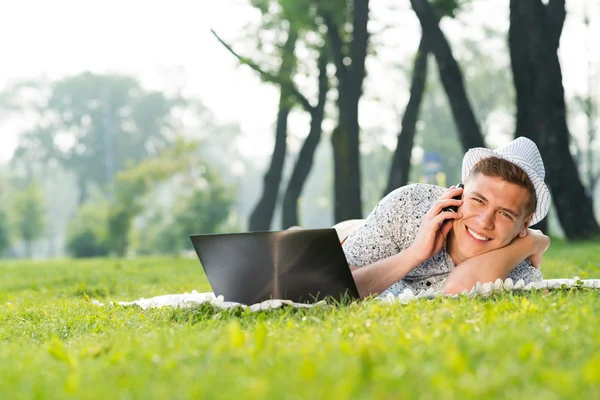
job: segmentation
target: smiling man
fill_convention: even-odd
[[[550,194],[544,182],[545,169],[537,146],[529,139],[521,137],[496,150],[475,147],[465,154],[462,167],[463,188],[453,186],[449,189],[427,184],[413,184],[395,190],[379,202],[361,226],[354,230],[342,244],[361,296],[392,293],[396,296],[408,288],[415,292],[431,288],[449,293],[457,293],[471,288],[478,282],[488,282],[509,277],[516,281],[522,279],[527,283],[541,280],[542,276],[538,267],[551,239],[539,232],[528,228],[545,217],[550,206]]]

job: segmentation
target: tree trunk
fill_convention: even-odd
[[[336,68],[336,75],[338,82],[338,97],[339,123],[332,136],[332,144],[334,148],[334,209],[334,216],[335,222],[351,219],[358,219],[362,218],[359,138],[360,130],[358,119],[358,107],[362,92],[362,85],[364,80],[368,38],[367,24],[369,19],[369,0],[355,0],[353,10],[353,21],[352,40],[349,45],[350,53],[349,57],[344,54],[344,45],[339,34],[339,29],[329,14],[324,14],[324,21],[328,28],[328,33],[331,51]],[[345,62],[348,58],[352,61],[349,67]]]
[[[594,204],[595,189],[600,173],[596,173],[594,159],[594,146],[596,135],[597,135],[595,126],[596,120],[596,114],[594,100],[589,93],[586,104],[587,132],[587,138],[586,159],[588,186],[587,191],[591,203]]]
[[[442,83],[446,92],[462,145],[465,152],[474,147],[485,147],[482,134],[467,96],[460,67],[453,56],[451,48],[439,25],[439,18],[435,9],[427,0],[411,0],[411,4],[420,22],[424,35],[430,43],[431,52],[435,55]]]
[[[396,148],[391,165],[387,186],[383,195],[385,196],[397,188],[407,184],[411,165],[411,157],[414,141],[415,130],[426,82],[427,68],[427,62],[429,51],[424,34],[421,39],[414,63],[410,93],[410,97],[403,116],[401,127]]]
[[[350,215],[356,215],[356,197],[351,195],[344,195],[352,190],[350,186],[353,180],[352,161],[353,157],[348,154],[353,152],[351,150],[350,135],[346,125],[340,121],[340,125],[337,126],[332,133],[331,140],[333,149],[334,171],[334,218],[336,223],[346,220],[356,218],[358,219],[362,217],[350,217]]]
[[[513,77],[516,93],[516,132],[515,137],[526,136],[539,145],[539,138],[535,129],[530,106],[534,102],[532,89],[533,83],[538,78],[534,66],[529,59],[529,53],[527,41],[523,39],[528,35],[526,26],[516,23],[511,20],[508,37],[509,47]],[[535,224],[532,228],[540,230],[545,233],[548,233],[548,222],[547,217]],[[511,18],[521,21],[523,17],[516,13],[514,6],[511,1]]]
[[[269,168],[264,177],[263,184],[263,193],[255,208],[249,218],[249,231],[268,230],[270,229],[278,197],[286,153],[287,127],[288,116],[291,108],[290,103],[290,95],[288,90],[281,86],[280,91],[279,109],[277,117],[274,149]],[[290,28],[286,42],[282,50],[282,60],[279,75],[280,79],[292,80],[293,71],[295,62],[294,50],[297,38],[297,32]]]
[[[306,138],[300,151],[286,190],[284,196],[282,214],[282,228],[286,229],[290,227],[299,225],[298,210],[298,200],[302,192],[305,183],[311,171],[315,152],[321,138],[326,97],[329,87],[327,73],[328,57],[324,49],[319,57],[318,100],[317,106],[311,110],[311,121],[309,134]]]
[[[358,103],[352,105],[350,110],[339,109],[340,120],[338,125],[332,134],[331,140],[333,148],[334,158],[334,218],[336,223],[350,219],[358,219],[362,218],[362,206],[360,182],[360,155],[359,146]]]
[[[279,191],[286,152],[287,126],[287,122],[290,109],[283,93],[280,96],[279,109],[277,119],[275,144],[270,166],[263,179],[263,192],[261,197],[250,217],[249,222],[249,231],[270,230]]]
[[[510,19],[509,42],[511,49],[511,61],[517,95],[517,136],[526,136],[535,141],[545,162],[546,180],[551,191],[561,225],[569,240],[590,238],[600,233],[600,229],[594,217],[592,205],[579,178],[578,172],[572,156],[569,151],[569,131],[566,121],[566,111],[562,81],[562,74],[557,52],[560,35],[557,31],[562,29],[564,18],[564,0],[551,0],[546,7],[541,0],[510,0]]]

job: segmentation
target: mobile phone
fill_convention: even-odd
[[[457,212],[458,208],[457,206],[448,206],[450,207],[443,208],[442,211],[445,212]],[[462,194],[457,196],[456,196],[452,199],[459,200],[462,198]],[[462,183],[458,183],[460,184],[456,185],[457,188],[464,188],[464,186]]]

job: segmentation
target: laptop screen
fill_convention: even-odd
[[[311,303],[330,297],[341,303],[360,298],[335,229],[303,229],[268,232],[257,232],[224,234],[190,235],[192,242],[215,295],[223,295],[225,301],[233,301],[245,304],[252,304],[271,299],[284,299],[296,302]]]

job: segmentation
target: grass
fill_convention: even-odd
[[[211,291],[195,259],[98,260],[0,263],[0,395],[2,399],[157,399],[282,398],[289,399],[344,398],[421,399],[508,398],[551,399],[600,398],[600,292],[587,289],[498,293],[487,299],[447,298],[414,301],[406,305],[385,305],[372,300],[346,306],[308,309],[280,309],[253,314],[239,309],[220,312],[208,306],[187,310],[163,308],[143,311],[133,307],[99,307],[89,302],[89,298],[105,302],[196,290]],[[554,241],[542,267],[546,278],[600,278],[600,255],[593,243],[575,245]]]

